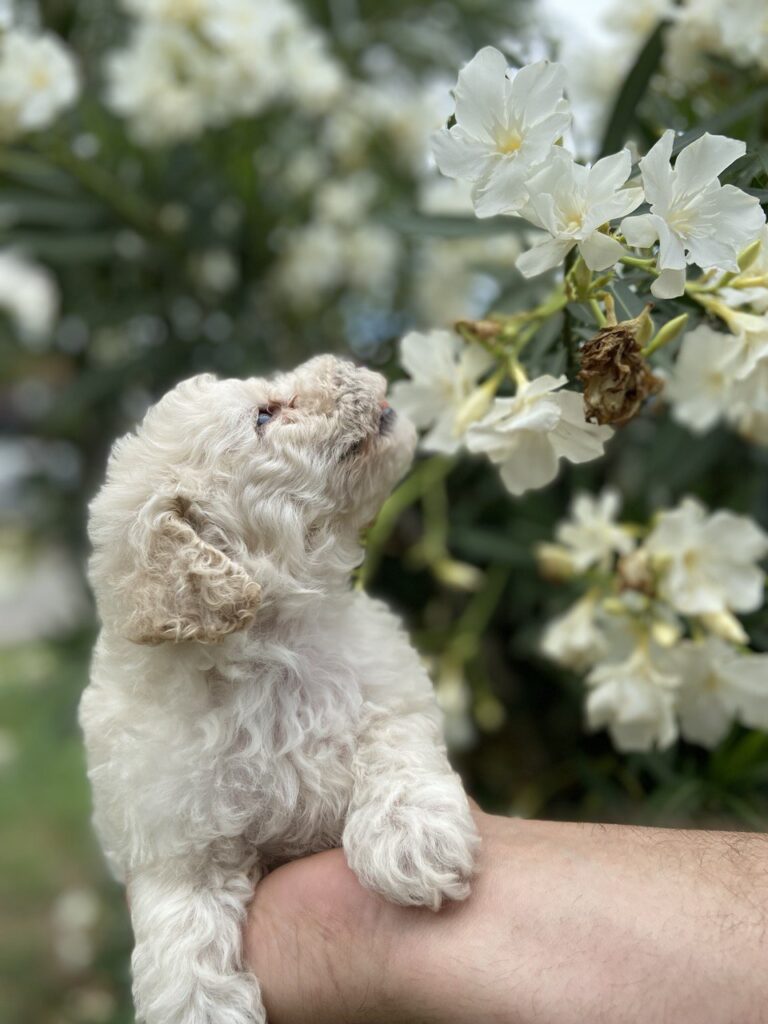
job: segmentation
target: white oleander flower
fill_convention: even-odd
[[[599,495],[595,496],[585,493],[578,494],[572,502],[569,519],[558,524],[555,534],[557,541],[567,549],[576,572],[583,572],[595,565],[609,566],[614,554],[627,554],[634,548],[634,541],[627,528],[617,524],[616,518],[620,509],[621,501],[619,493],[611,488],[607,488]]]
[[[280,291],[298,304],[309,308],[336,289],[346,286],[374,294],[390,291],[395,281],[400,254],[400,241],[396,233],[384,226],[362,220],[352,226],[327,220],[316,220],[287,234],[282,244],[282,254],[275,273]]]
[[[419,428],[428,430],[422,440],[424,450],[449,454],[457,451],[462,441],[463,426],[459,419],[470,396],[478,390],[478,383],[494,363],[494,359],[480,346],[468,344],[450,330],[433,330],[427,333],[411,332],[403,337],[400,346],[400,362],[412,380],[396,382],[391,389],[391,401],[394,407],[403,411]]]
[[[118,114],[130,119],[132,132],[138,141],[150,145],[169,144],[198,135],[211,118],[209,106],[214,89],[216,72],[211,53],[205,45],[182,27],[148,21],[139,24],[128,47],[109,55],[106,65],[108,105]]]
[[[52,331],[58,310],[59,300],[58,288],[52,275],[44,268],[6,250],[0,252],[0,308],[10,315],[22,339],[31,346],[37,346],[44,343]]]
[[[484,419],[471,425],[467,433],[467,447],[474,452],[483,452],[500,467],[500,477],[511,494],[519,495],[530,489],[543,487],[556,477],[560,457],[575,463],[590,461],[603,455],[604,445],[614,432],[610,428],[589,423],[585,419],[582,396],[572,391],[560,390],[567,381],[567,376],[555,377],[544,375],[522,386],[514,398],[497,398]]]
[[[0,38],[0,138],[12,138],[26,132],[41,130],[49,126],[60,113],[75,102],[79,91],[78,77],[74,60],[62,42],[51,33],[38,34],[22,29],[12,29]]]
[[[640,162],[644,191],[651,208],[649,213],[626,218],[621,225],[621,230],[630,246],[649,248],[659,241],[658,269],[660,273],[650,289],[659,298],[674,298],[684,292],[686,264],[696,264],[704,269],[715,268],[738,271],[738,254],[758,237],[765,223],[765,217],[757,199],[730,185],[720,185],[717,175],[746,152],[745,142],[707,133],[683,149],[676,158],[674,170],[670,164],[675,134],[670,128]]]
[[[768,554],[768,536],[749,518],[722,509],[708,516],[705,506],[693,498],[687,496],[676,509],[659,514],[656,525],[644,543],[660,573],[660,593],[676,610],[686,615],[697,615],[727,611],[748,612],[758,609],[763,604],[765,574],[756,564]]]
[[[726,305],[732,308],[748,306],[752,312],[759,314],[768,312],[768,225],[766,224],[760,237],[760,247],[746,269],[734,278],[724,287],[718,289],[718,294]]]
[[[608,646],[605,634],[598,621],[597,614],[597,602],[593,595],[587,594],[572,605],[567,611],[550,622],[545,629],[541,642],[541,650],[544,655],[557,663],[574,671],[584,671],[608,654]]]
[[[702,59],[703,54],[726,56],[740,67],[756,63],[768,68],[768,21],[763,0],[735,0],[726,6],[719,0],[688,0],[673,11],[674,23],[667,40],[666,66],[669,73],[689,82],[706,76],[706,66]]]
[[[768,358],[758,363],[753,372],[745,378],[736,382],[732,394],[733,403],[729,414],[729,418],[745,438],[759,444],[768,446]]]
[[[730,367],[736,380],[743,380],[752,373],[760,362],[768,357],[768,315],[759,316],[739,310],[732,310],[722,306],[718,312],[728,325],[739,342],[733,349]]]
[[[564,98],[565,74],[562,66],[543,61],[525,66],[509,78],[506,57],[493,47],[485,47],[460,71],[455,92],[456,122],[451,128],[444,128],[434,136],[433,150],[439,169],[448,177],[471,180],[474,184],[473,197],[477,216],[484,217],[517,211],[527,198],[526,184],[531,172],[548,158],[554,144],[567,129],[570,119],[568,104]]]
[[[734,380],[733,365],[741,346],[741,340],[735,335],[715,330],[706,324],[701,324],[683,337],[676,361],[665,386],[665,395],[672,404],[674,418],[696,433],[706,432],[731,412]]]
[[[277,277],[280,290],[301,306],[311,306],[318,298],[343,285],[345,274],[344,234],[337,225],[327,222],[315,221],[293,231],[286,237],[277,270]]]
[[[593,729],[607,728],[615,747],[622,752],[646,751],[653,748],[666,749],[677,740],[677,725],[675,717],[675,691],[679,681],[679,676],[664,671],[655,664],[647,645],[640,645],[626,660],[616,663],[606,663],[596,666],[586,679],[591,690],[587,698],[586,708],[588,724]]]
[[[568,152],[556,148],[546,166],[532,177],[528,184],[530,198],[520,212],[523,217],[550,235],[519,257],[516,265],[524,276],[531,277],[560,265],[568,253],[577,245],[586,265],[594,271],[603,270],[615,264],[625,252],[623,246],[614,238],[598,229],[611,221],[623,217],[639,206],[644,199],[641,188],[623,188],[631,172],[631,158],[628,149],[604,158],[589,167],[577,164]]]
[[[281,73],[284,84],[292,99],[303,109],[311,113],[326,112],[341,96],[345,83],[345,79],[341,66],[328,52],[325,39],[320,32],[304,26],[288,35],[284,43],[281,59]]]
[[[352,287],[374,294],[378,294],[390,291],[396,278],[398,262],[401,254],[400,240],[396,232],[383,225],[372,223],[362,223],[344,237],[344,255],[346,270],[346,279]]]
[[[768,730],[768,655],[741,652],[718,637],[708,636],[704,640],[684,641],[670,652],[670,664],[680,676],[682,684],[677,695],[677,707],[682,737],[691,742],[712,749],[726,736],[734,719],[751,728]]]

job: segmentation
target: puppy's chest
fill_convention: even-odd
[[[279,797],[281,789],[290,789],[292,782],[302,787],[320,788],[323,774],[343,772],[350,762],[355,745],[362,698],[359,682],[353,666],[320,647],[305,647],[298,650],[285,649],[282,657],[266,656],[257,649],[213,669],[208,677],[211,706],[210,718],[220,732],[222,768],[227,765],[240,775],[249,774],[258,788]]]

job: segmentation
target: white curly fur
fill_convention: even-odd
[[[361,559],[358,537],[411,460],[414,429],[401,418],[381,429],[385,379],[332,357],[320,357],[276,379],[222,380],[204,374],[181,383],[150,410],[138,431],[115,443],[105,485],[91,505],[91,578],[103,625],[80,710],[95,804],[95,825],[114,873],[128,884],[136,945],[132,960],[137,1017],[148,1024],[254,1024],[265,1020],[257,982],[242,963],[241,928],[255,882],[270,866],[342,843],[350,865],[363,884],[396,902],[438,909],[442,900],[466,898],[477,839],[461,783],[448,764],[430,681],[397,620],[384,605],[349,587],[350,572]],[[257,410],[269,407],[273,419],[257,427]]]

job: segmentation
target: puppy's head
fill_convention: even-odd
[[[386,382],[382,376],[331,356],[321,356],[273,379],[221,380],[206,374],[184,381],[151,408],[137,432],[116,443],[110,459],[106,483],[91,505],[90,534],[94,550],[90,573],[103,621],[117,632],[139,643],[188,640],[212,643],[249,624],[262,600],[277,600],[280,593],[307,587],[307,578],[318,583],[349,567],[358,531],[374,518],[383,500],[410,463],[416,439],[412,425],[394,414],[385,399]]]

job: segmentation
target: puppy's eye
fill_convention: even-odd
[[[274,410],[270,407],[262,407],[258,409],[255,421],[257,427],[262,427],[268,423],[274,416]]]

